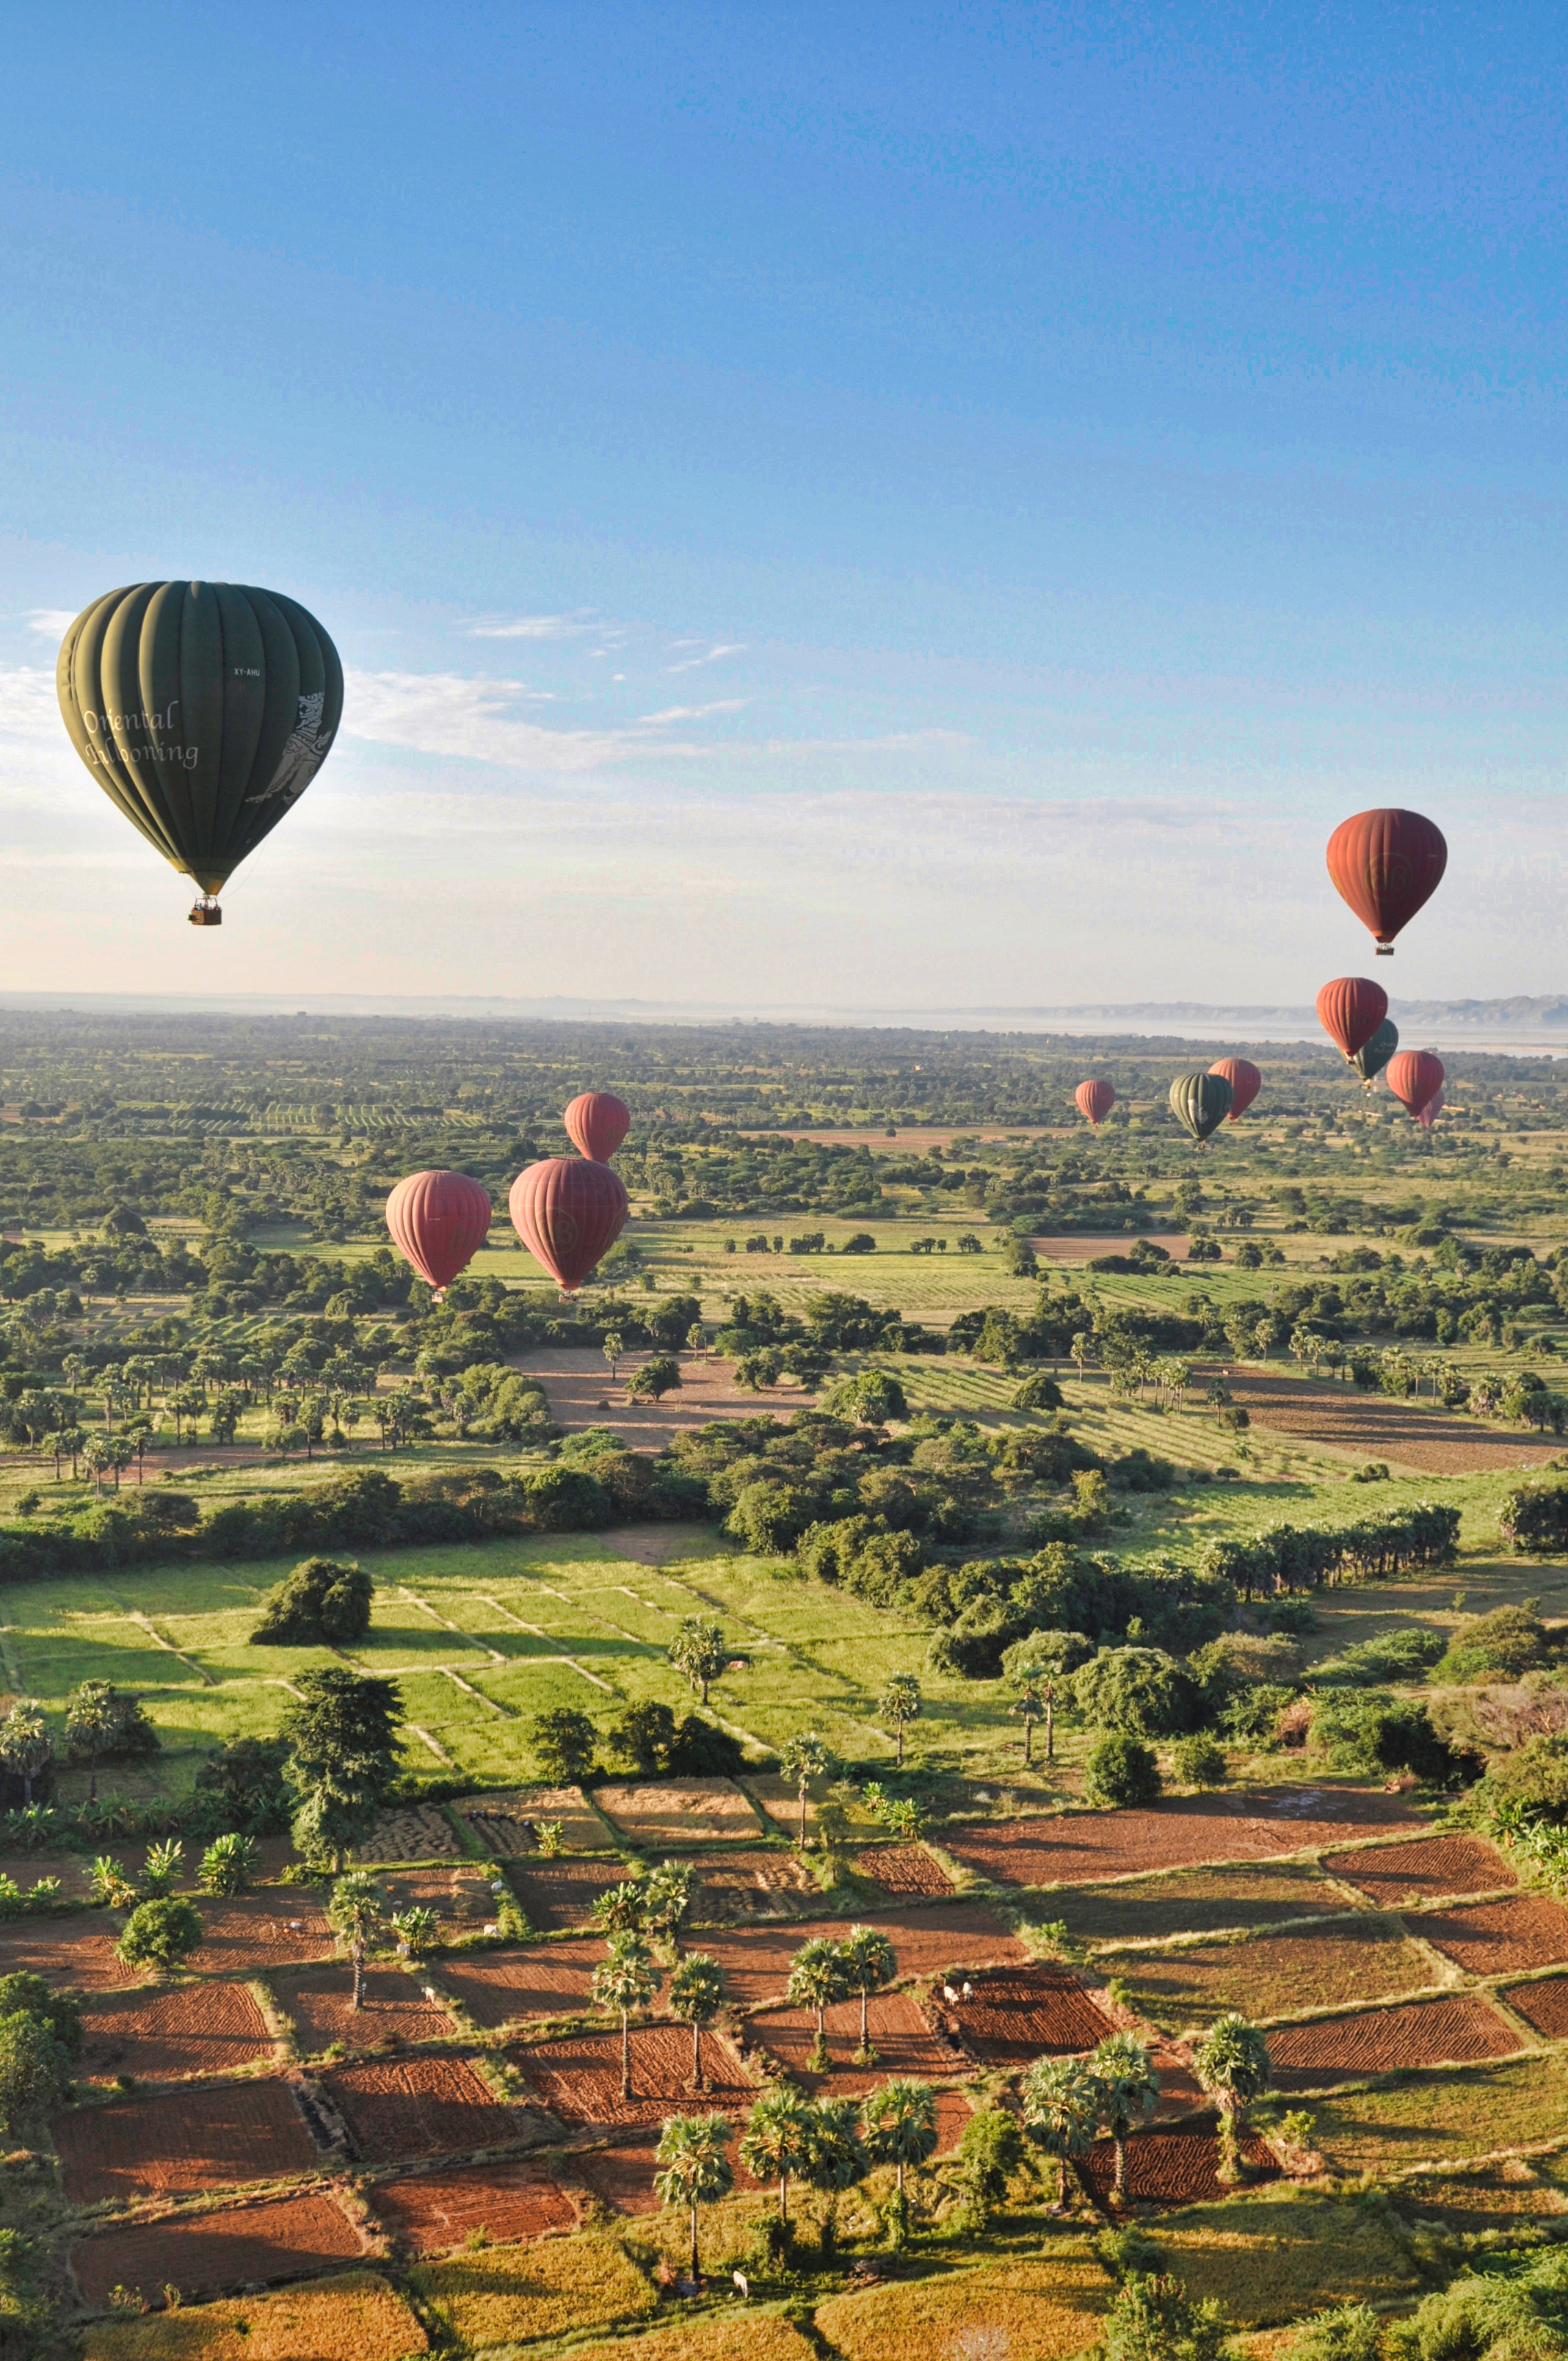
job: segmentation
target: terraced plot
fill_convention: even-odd
[[[576,2202],[538,2166],[524,2158],[406,2175],[376,2183],[369,2193],[373,2208],[389,2231],[419,2255],[447,2251],[481,2231],[492,2244],[525,2239],[576,2227],[579,2211]]]
[[[1067,1971],[1047,1967],[1028,1967],[983,1972],[974,1977],[972,1995],[944,2005],[943,2014],[969,2052],[985,2064],[1023,2066],[1043,2054],[1058,2055],[1088,2051],[1113,2030],[1112,2024],[1086,1993],[1080,1980]]]
[[[365,1971],[363,2005],[356,2011],[353,2005],[353,1971],[347,1963],[330,1962],[277,1980],[274,1988],[294,2027],[301,2055],[317,2056],[334,2043],[354,2051],[451,2037],[455,2025],[447,2010],[427,2000],[419,1982],[397,1968],[371,1966]]]
[[[288,2088],[280,2080],[265,2079],[222,2085],[202,2085],[71,2111],[56,2120],[53,2129],[67,2198],[74,2204],[199,2192],[307,2171],[316,2162],[316,2151]]]
[[[865,1921],[883,1928],[894,1944],[899,1978],[923,1976],[957,1969],[1024,1961],[1028,1956],[1024,1946],[995,1914],[982,1905],[955,1899],[951,1901],[865,1913]],[[703,1937],[703,1948],[722,1966],[731,1998],[742,2008],[782,1998],[795,1951],[808,1938],[843,1934],[843,1921],[818,1918],[792,1924],[715,1931]]]
[[[1486,1977],[1568,1962],[1568,1910],[1539,1894],[1519,1894],[1507,1899],[1409,1917],[1409,1927],[1469,1974]]]
[[[242,1982],[200,1982],[162,1988],[140,1987],[104,1994],[84,2006],[82,2070],[85,2079],[100,2081],[126,2073],[145,2081],[229,2072],[272,2054],[274,2042],[260,2011]]]
[[[1485,1839],[1468,1834],[1455,1833],[1324,1857],[1321,1866],[1381,1908],[1393,1908],[1443,1896],[1496,1891],[1518,1884],[1517,1875],[1503,1855]]]
[[[1050,1897],[1049,1913],[1065,1923],[1073,1938],[1093,1943],[1149,1939],[1223,1929],[1265,1927],[1280,1920],[1347,1911],[1354,1906],[1312,1866],[1295,1862],[1190,1869],[1127,1880],[1117,1883],[1065,1889]]]
[[[1419,1991],[1435,1981],[1431,1961],[1398,1930],[1371,1919],[1351,1919],[1235,1940],[1186,1944],[1165,1950],[1106,1954],[1103,1963],[1125,1981],[1138,2007],[1167,2026],[1202,2023],[1225,2011],[1236,2010],[1256,2021],[1309,2009]]]
[[[965,1828],[946,1833],[944,1847],[964,1864],[997,1883],[1028,1886],[1080,1883],[1186,1864],[1264,1858],[1318,1847],[1337,1846],[1380,1827],[1418,1826],[1418,1817],[1403,1797],[1361,1788],[1288,1789],[1187,1799],[1145,1810],[1095,1813],[1077,1812]]]
[[[1519,2037],[1479,1995],[1466,1993],[1273,2028],[1267,2038],[1276,2087],[1283,2091],[1319,2088],[1359,2076],[1448,2062],[1464,2062],[1506,2056],[1521,2047]]]
[[[440,1985],[458,2001],[475,2024],[491,2030],[527,2016],[567,2016],[590,2011],[592,1972],[607,1952],[603,1939],[596,1936],[572,1938],[517,1950],[448,1956],[439,1962]]]
[[[658,2023],[631,2028],[631,2097],[622,2094],[620,2035],[594,2032],[511,2049],[508,2054],[527,2082],[534,2101],[565,2124],[615,2126],[661,2123],[665,2115],[689,2108],[695,2099],[691,2088],[692,2044],[685,2028]],[[738,2109],[754,2100],[757,2087],[727,2043],[712,2033],[703,2038],[704,2068],[711,2088],[700,2096],[704,2109]]]
[[[323,2087],[345,2122],[358,2155],[367,2161],[389,2161],[502,2146],[516,2136],[517,2121],[511,2111],[500,2104],[475,2069],[462,2057],[426,2055],[389,2060],[350,2063],[323,2076]]]
[[[1568,2112],[1568,2064],[1550,2051],[1490,2065],[1411,2074],[1385,2088],[1351,2092],[1314,2103],[1315,2143],[1336,2170],[1348,2173],[1401,2170],[1415,2165],[1483,2156],[1560,2138]]]
[[[964,2056],[935,2035],[913,2000],[904,1993],[874,1995],[868,2004],[869,2030],[876,2064],[864,2067],[854,2062],[860,2037],[859,2001],[836,2004],[825,2011],[825,2030],[831,2064],[827,2074],[813,2073],[807,2063],[816,2039],[816,2015],[808,2010],[782,2008],[761,2011],[747,2020],[746,2033],[806,2089],[829,2091],[834,2095],[860,2094],[877,2088],[892,2075],[930,2081],[949,2078],[968,2070]]]
[[[363,2235],[329,2194],[319,2192],[109,2229],[82,2241],[72,2253],[71,2270],[88,2305],[105,2306],[111,2290],[123,2286],[155,2301],[170,2283],[189,2300],[210,2296],[236,2287],[320,2273],[360,2257],[366,2249]]]

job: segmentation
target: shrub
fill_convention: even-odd
[[[46,2025],[70,2060],[81,2056],[82,2038],[80,2004],[71,1993],[58,1990],[34,1972],[22,1971],[0,1977],[0,2018],[26,2013]],[[5,2350],[0,2339],[0,2354]]]
[[[181,1897],[161,1897],[142,1902],[132,1911],[116,1948],[118,1957],[129,1966],[154,1965],[167,1971],[177,1966],[201,1947],[204,1933],[203,1921],[194,1905]]]
[[[70,2058],[47,2021],[27,2010],[0,2017],[0,2124],[12,2137],[39,2120],[68,2093],[71,2082]]]
[[[369,1630],[374,1585],[371,1576],[357,1565],[314,1556],[296,1566],[269,1596],[261,1620],[251,1635],[251,1644],[350,1645],[364,1638]]]
[[[240,1738],[228,1742],[201,1763],[193,1784],[192,1822],[200,1832],[236,1832],[256,1837],[283,1833],[289,1828],[292,1805],[281,1773],[288,1750],[282,1741]]]
[[[537,1763],[547,1778],[572,1784],[585,1778],[593,1769],[598,1733],[587,1716],[576,1708],[555,1708],[533,1719],[528,1732]]]
[[[1190,1727],[1200,1706],[1196,1686],[1188,1672],[1161,1649],[1132,1646],[1102,1650],[1071,1678],[1074,1701],[1091,1726],[1109,1732],[1139,1737],[1168,1735]]]
[[[1221,1785],[1228,1775],[1228,1763],[1223,1750],[1214,1739],[1205,1732],[1196,1732],[1183,1738],[1175,1745],[1172,1760],[1175,1775],[1181,1784],[1201,1788]]]
[[[1084,1799],[1097,1808],[1145,1806],[1156,1802],[1161,1792],[1161,1781],[1154,1752],[1137,1740],[1125,1736],[1109,1736],[1101,1741],[1090,1754],[1085,1769]]]
[[[1105,2361],[1222,2361],[1228,2346],[1228,2327],[1220,2307],[1212,2299],[1193,2302],[1181,2281],[1168,2276],[1131,2274],[1122,2282],[1107,2315],[1102,2350]]]

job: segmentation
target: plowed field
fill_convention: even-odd
[[[542,1820],[561,1822],[565,1843],[573,1852],[590,1852],[606,1848],[606,1828],[576,1787],[537,1786],[489,1791],[453,1806],[493,1858],[505,1859],[538,1851],[531,1824]]]
[[[877,2088],[891,2076],[911,2076],[928,2081],[951,2078],[968,2071],[968,2060],[936,2037],[908,1994],[896,1993],[873,1995],[868,2008],[869,2028],[878,2061],[869,2068],[851,2062],[860,2039],[860,2002],[838,2003],[825,2011],[825,2027],[832,2066],[827,2076],[811,2073],[806,2063],[817,2036],[815,2012],[784,2007],[762,2012],[747,2019],[747,2033],[807,2088],[828,2090],[835,2095],[857,2094]]]
[[[513,2136],[517,2126],[511,2111],[500,2105],[476,2070],[460,2057],[423,2055],[345,2065],[322,2077],[323,2085],[343,2116],[359,2156],[368,2161],[386,2161],[501,2146]]]
[[[511,1951],[448,1956],[439,1963],[441,1984],[460,2003],[476,2024],[492,2029],[528,2015],[565,2016],[590,2012],[592,1971],[607,1952],[604,1940],[596,1935]]]
[[[1398,1932],[1370,1920],[1353,1920],[1234,1941],[1192,1944],[1162,1952],[1105,1954],[1104,1961],[1130,1985],[1137,2005],[1165,2026],[1196,2024],[1233,2009],[1256,2020],[1419,1990],[1435,1981],[1431,1963]]]
[[[900,1978],[938,1973],[950,1969],[1025,1961],[1025,1949],[993,1913],[981,1905],[956,1900],[865,1915],[893,1940]],[[751,1927],[705,1935],[702,1946],[724,1969],[731,1997],[743,2008],[783,1996],[795,1951],[807,1938],[821,1935],[841,1937],[846,1930],[841,1920],[803,1920],[788,1927]]]
[[[595,1803],[614,1827],[637,1845],[654,1850],[756,1835],[757,1820],[749,1798],[728,1778],[700,1777],[676,1782],[599,1786],[595,1792]]]
[[[1126,2142],[1128,2196],[1133,2202],[1179,2205],[1212,2200],[1229,2193],[1219,2177],[1219,2142],[1213,2131],[1176,2125],[1135,2132]],[[1277,2162],[1261,2140],[1248,2134],[1240,2143],[1254,2185],[1280,2178]],[[1113,2186],[1114,2151],[1110,2139],[1096,2140],[1085,2163],[1092,2185],[1104,2196]]]
[[[1362,1394],[1348,1385],[1321,1380],[1294,1379],[1236,1370],[1230,1380],[1236,1401],[1246,1408],[1253,1424],[1354,1452],[1360,1456],[1391,1460],[1429,1474],[1446,1475],[1502,1470],[1545,1462],[1552,1456],[1553,1445],[1488,1428],[1437,1408]]]
[[[395,1911],[419,1906],[435,1910],[444,1940],[460,1932],[470,1931],[494,1916],[496,1898],[491,1893],[488,1872],[470,1865],[455,1864],[449,1867],[428,1866],[388,1872],[383,1880]]]
[[[1498,1997],[1544,2037],[1553,2040],[1568,2037],[1568,1977],[1555,1978],[1503,1987]]]
[[[553,2180],[526,2158],[402,2177],[379,2182],[368,2192],[377,2213],[387,2228],[420,2255],[444,2251],[463,2242],[471,2234],[482,2229],[493,2244],[520,2240],[576,2226],[578,2205]]]
[[[418,1982],[398,1969],[371,1967],[365,1970],[363,2007],[356,2013],[352,2005],[353,1972],[348,1963],[329,1962],[278,1981],[277,1994],[295,2025],[300,2053],[312,2057],[335,2042],[351,2050],[368,2050],[397,2043],[410,2043],[451,2037],[455,2023],[446,2010],[427,2001]]]
[[[861,1853],[855,1865],[860,1874],[874,1882],[890,1894],[944,1896],[953,1892],[952,1881],[923,1844],[877,1846]]]
[[[25,1970],[41,1976],[51,1984],[87,1990],[102,1990],[130,1982],[137,1972],[122,1968],[114,1952],[122,1923],[104,1912],[79,1912],[63,1920],[48,1920],[7,1929],[0,1938],[0,1976]]]
[[[1274,2027],[1266,2036],[1276,2087],[1282,2091],[1324,2087],[1338,2081],[1404,2068],[1492,2059],[1510,2054],[1520,2047],[1519,2037],[1478,1994],[1461,1993],[1431,2001],[1363,2012],[1327,2020]]]
[[[696,1887],[693,1914],[696,1923],[751,1922],[758,1917],[786,1918],[801,1915],[816,1904],[817,1893],[795,1852],[761,1846],[751,1850],[736,1847],[696,1860]]]
[[[1050,1915],[1062,1918],[1074,1937],[1091,1942],[1146,1939],[1212,1930],[1265,1927],[1278,1920],[1347,1910],[1353,1906],[1329,1882],[1306,1864],[1282,1863],[1192,1869],[1128,1880],[1115,1884],[1061,1890],[1051,1897]]]
[[[757,2091],[727,2042],[709,2033],[702,2041],[704,2070],[713,2088],[700,2097],[690,2091],[692,2038],[683,2026],[653,2025],[633,2028],[631,2036],[632,2098],[621,2096],[620,2031],[595,2032],[509,2050],[510,2059],[526,2079],[536,2102],[565,2123],[614,2125],[661,2122],[665,2114],[693,2108],[734,2110],[751,2103]]]
[[[1538,1895],[1520,1894],[1505,1900],[1410,1918],[1409,1927],[1469,1973],[1486,1977],[1568,1961],[1568,1914],[1558,1905]]]
[[[1326,1856],[1321,1866],[1382,1908],[1398,1908],[1414,1902],[1517,1886],[1518,1877],[1503,1855],[1483,1839],[1466,1834],[1451,1834],[1351,1853]]]
[[[450,1821],[436,1805],[424,1805],[382,1813],[376,1821],[366,1842],[356,1857],[361,1862],[376,1864],[462,1855],[463,1846]]]
[[[273,2042],[253,1997],[242,1983],[204,1982],[166,1988],[138,1987],[105,1994],[84,2006],[82,2072],[87,2079],[106,2080],[123,2072],[150,2080],[228,2072],[272,2053]]]
[[[275,2079],[225,2085],[202,2085],[67,2113],[53,2125],[66,2194],[72,2204],[197,2192],[304,2171],[315,2164],[316,2152],[287,2085]]]
[[[972,1870],[998,1883],[1027,1886],[1082,1883],[1182,1864],[1253,1859],[1343,1843],[1381,1828],[1420,1825],[1405,1798],[1373,1790],[1286,1788],[1185,1799],[1146,1810],[1072,1813],[959,1828],[946,1835],[945,1849]]]
[[[224,1900],[200,1898],[198,1905],[205,1929],[203,1944],[190,1963],[196,1971],[209,1975],[237,1973],[252,1975],[279,1967],[332,1956],[335,1945],[321,1905],[297,1889],[272,1889]]]
[[[1063,1971],[1042,1966],[984,1973],[974,1978],[973,1996],[943,2006],[960,2040],[974,2057],[986,2063],[1027,2064],[1037,2055],[1088,2051],[1113,2029],[1110,2022],[1091,1999],[1078,1978]]]
[[[192,2300],[248,2284],[312,2274],[361,2256],[365,2245],[359,2232],[328,2194],[318,2193],[162,2221],[115,2228],[82,2241],[72,2255],[72,2269],[88,2305],[103,2306],[112,2288],[122,2285],[157,2300],[165,2285],[172,2284]]]
[[[532,1859],[509,1865],[508,1876],[532,1928],[543,1932],[582,1928],[589,1924],[593,1902],[601,1892],[623,1880],[626,1866],[621,1861]]]

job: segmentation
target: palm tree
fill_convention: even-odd
[[[671,1664],[686,1677],[693,1691],[699,1693],[702,1705],[707,1706],[710,1683],[723,1673],[729,1662],[729,1651],[722,1624],[692,1615],[682,1620],[668,1652]]]
[[[881,1718],[894,1728],[897,1763],[901,1768],[904,1763],[905,1726],[920,1716],[922,1699],[919,1681],[913,1674],[896,1672],[887,1679],[879,1700],[878,1710]]]
[[[385,1887],[368,1872],[354,1872],[338,1878],[328,1899],[326,1916],[334,1934],[346,1945],[353,1966],[353,2007],[356,2012],[363,2007],[364,1963],[366,1951],[388,1919],[389,1905]]]
[[[1269,2089],[1272,2069],[1264,2036],[1249,2020],[1236,2012],[1220,2015],[1194,2053],[1194,2069],[1204,2090],[1218,2099],[1221,2111],[1222,2179],[1231,2180],[1240,2176],[1239,2138],[1247,2105]]]
[[[727,1989],[723,1970],[710,1955],[692,1952],[682,1960],[671,1978],[667,2004],[677,2020],[690,2025],[693,2034],[692,2087],[699,2090],[704,2087],[700,2046],[702,2030],[712,2024],[726,2002]]]
[[[648,2005],[657,1993],[662,1976],[648,1945],[640,1933],[629,1931],[611,1936],[605,1959],[594,1971],[591,1993],[597,2007],[620,2013],[622,2096],[629,2100],[632,2096],[630,2038],[630,2012]]]
[[[823,2099],[812,2105],[808,2158],[805,2177],[811,2187],[829,2197],[822,2225],[822,2246],[825,2257],[830,2258],[835,2248],[838,2200],[842,2191],[858,2184],[869,2170],[870,2160],[860,2136],[857,2101]]]
[[[1089,2063],[1101,2092],[1101,2118],[1115,2147],[1114,2193],[1119,2203],[1125,2196],[1125,2141],[1132,2127],[1151,2116],[1157,2102],[1158,2081],[1149,2052],[1130,2033],[1115,2033],[1102,2041]]]
[[[817,2037],[810,2061],[812,2071],[828,2070],[829,2060],[825,2026],[825,2009],[847,1996],[850,1989],[844,1944],[832,1937],[819,1937],[807,1939],[794,1956],[786,1993],[791,2004],[816,2011]]]
[[[936,2095],[928,2084],[905,2078],[893,2078],[861,2102],[861,2120],[865,2149],[872,2163],[895,2167],[896,2185],[892,2227],[894,2244],[901,2244],[908,2227],[905,2180],[906,2167],[925,2165],[936,2149],[938,2136]]]
[[[31,1807],[33,1783],[48,1766],[52,1757],[52,1743],[43,1714],[36,1700],[20,1697],[0,1722],[0,1765],[23,1784],[25,1807]]]
[[[861,2038],[857,2062],[871,2063],[874,2059],[869,2037],[869,1996],[890,1986],[897,1975],[896,1955],[891,1940],[883,1930],[856,1924],[839,1946],[844,1979],[850,1995],[858,1995],[861,2003]]]
[[[817,1733],[810,1730],[798,1733],[787,1741],[780,1754],[780,1776],[797,1790],[799,1809],[798,1846],[803,1852],[806,1843],[806,1805],[808,1789],[813,1780],[826,1775],[830,1759],[828,1750]]]
[[[752,2104],[740,2147],[740,2159],[746,2171],[758,2181],[776,2179],[779,2183],[779,2219],[788,2228],[788,2180],[805,2175],[810,2163],[813,2110],[795,2086],[781,2082],[771,2087]]]
[[[1092,2145],[1101,2114],[1102,2087],[1091,2067],[1079,2058],[1038,2058],[1025,2074],[1021,2086],[1023,2121],[1031,2142],[1058,2160],[1059,2202],[1066,2204],[1066,2176],[1069,2162],[1087,2194],[1095,2197],[1081,2164]]]
[[[698,2210],[702,2203],[718,2202],[730,2193],[734,2184],[734,2173],[727,2153],[731,2126],[722,2113],[709,2115],[669,2118],[664,2121],[656,2153],[656,2188],[663,2204],[687,2206],[690,2216],[690,2273],[695,2283],[699,2275]]]
[[[609,1936],[641,1932],[644,1927],[647,1877],[646,1872],[640,1871],[622,1882],[599,1893],[591,1905],[591,1915],[597,1928]]]

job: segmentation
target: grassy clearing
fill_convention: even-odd
[[[1168,2257],[1167,2268],[1186,2283],[1192,2297],[1218,2299],[1230,2319],[1245,2326],[1269,2325],[1333,2303],[1390,2301],[1413,2290],[1419,2282],[1397,2238],[1376,2213],[1324,2197],[1280,2189],[1172,2213],[1150,2232]]]
[[[640,2335],[630,2349],[637,2361],[813,2361],[816,2349],[790,2321],[774,2312],[737,2306]],[[628,2352],[625,2339],[620,2337],[574,2347],[574,2354],[585,2361],[594,2355]]]
[[[1314,2142],[1333,2168],[1346,2173],[1399,2171],[1425,2163],[1486,2154],[1561,2137],[1568,2116],[1568,2061],[1554,2054],[1539,2054],[1498,2064],[1432,2072],[1413,2071],[1372,2089],[1351,2092],[1314,2105]]]
[[[422,2267],[411,2275],[411,2285],[451,2338],[471,2347],[536,2341],[574,2333],[580,2334],[646,2319],[656,2310],[656,2292],[612,2237],[587,2233],[544,2241],[532,2246],[496,2247]]]
[[[87,2330],[82,2361],[404,2361],[429,2349],[424,2331],[401,2299],[378,2275],[362,2272],[271,2293],[179,2309],[142,2318],[96,2323]]]
[[[818,2307],[815,2320],[819,2334],[844,2361],[947,2361],[962,2333],[979,2352],[981,2335],[990,2331],[999,2350],[1032,2361],[1064,2361],[1095,2343],[1110,2291],[1105,2273],[1077,2240],[1043,2257],[1016,2257],[976,2268],[961,2269],[832,2299]]]
[[[1139,2009],[1167,2028],[1202,2023],[1229,2009],[1255,2019],[1268,2019],[1310,2009],[1373,2000],[1423,1988],[1438,1980],[1428,1955],[1396,1929],[1374,1919],[1335,1919],[1276,1935],[1188,1945],[1165,1952],[1105,1954],[1098,1964],[1123,1976]]]

